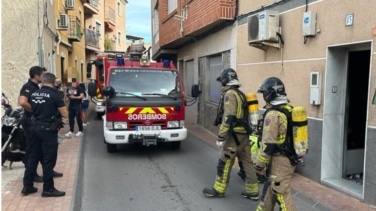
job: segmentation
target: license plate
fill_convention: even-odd
[[[136,131],[157,131],[161,130],[161,126],[137,126],[136,129]]]
[[[125,136],[121,135],[119,135],[115,137],[117,138],[115,139],[119,139],[117,140],[122,139],[120,140],[125,139]]]

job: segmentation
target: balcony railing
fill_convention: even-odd
[[[84,3],[84,12],[85,14],[89,14],[93,15],[94,14],[98,14],[99,10],[98,3],[99,5],[99,0],[86,0],[86,3]]]
[[[85,29],[85,33],[86,45],[89,46],[94,47],[99,49],[99,36],[91,29]]]
[[[109,22],[110,23],[114,26],[116,25],[115,15],[115,11],[112,7],[106,6],[105,9],[105,17],[104,15],[105,22]]]
[[[75,16],[70,16],[69,19],[70,19],[70,23],[68,31],[68,39],[79,42],[80,41],[83,34],[82,31],[80,20]]]

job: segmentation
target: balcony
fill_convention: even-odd
[[[76,16],[70,16],[69,19],[69,23],[70,23],[68,31],[68,39],[73,42],[80,42],[83,34],[80,21]]]
[[[84,14],[87,15],[95,15],[93,14],[97,15],[99,12],[99,8],[98,6],[99,0],[85,0],[84,3]]]
[[[109,24],[113,26],[116,26],[115,11],[116,10],[111,7],[107,6],[106,5],[105,10],[104,21]]]
[[[174,14],[174,12],[165,17],[160,20],[161,25],[159,28],[159,43],[162,48],[171,49],[179,48],[193,41],[194,39],[199,40],[222,29],[231,24],[236,16],[237,1],[217,0],[200,0],[191,2],[188,7],[178,8]],[[202,2],[211,2],[206,4]]]
[[[86,43],[85,44],[87,49],[94,51],[98,51],[100,49],[99,44],[99,37],[93,30],[89,29],[85,29],[85,39]]]

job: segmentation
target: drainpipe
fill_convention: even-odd
[[[59,55],[59,48],[61,41],[61,36],[59,32],[60,31],[56,31],[58,35],[58,40],[56,46],[57,44],[56,49],[56,54]]]
[[[39,0],[38,2],[37,7],[38,21],[37,19],[38,33],[37,44],[38,50],[38,54],[39,66],[44,66],[43,56],[42,41],[40,29],[40,25],[39,10]]]

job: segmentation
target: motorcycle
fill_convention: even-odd
[[[24,162],[26,145],[26,138],[25,133],[21,125],[21,119],[23,115],[23,109],[21,108],[13,109],[4,93],[2,93],[2,100],[1,105],[4,110],[4,114],[1,118],[2,128],[2,166],[5,167],[4,164],[6,160],[10,161],[9,169],[12,169],[13,162],[17,162],[21,161]]]

